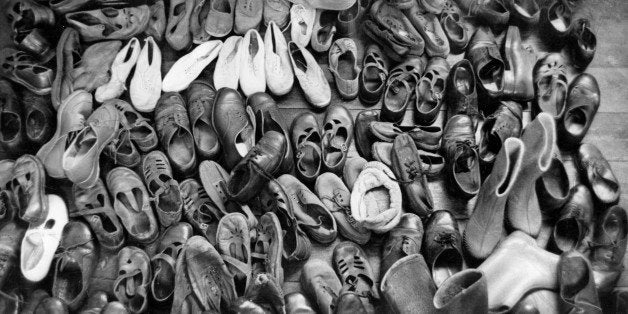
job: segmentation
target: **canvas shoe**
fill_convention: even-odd
[[[213,40],[197,46],[194,50],[177,60],[165,76],[162,83],[162,90],[165,92],[177,92],[186,89],[192,81],[196,79],[200,74],[218,55],[222,47],[222,42],[218,40]]]
[[[299,4],[297,5],[293,5],[290,10],[291,28],[291,38],[294,42],[303,47],[307,46],[311,39],[316,13],[315,9],[306,5]]]
[[[101,103],[107,100],[118,98],[124,91],[126,89],[125,84],[130,72],[137,62],[141,49],[140,41],[134,37],[128,42],[126,46],[121,49],[116,56],[112,64],[110,72],[111,74],[111,78],[109,82],[97,88],[95,94],[95,98],[97,102]]]
[[[254,29],[250,29],[246,34],[240,43],[241,61],[239,83],[243,92],[247,97],[257,92],[264,92],[266,87],[266,82],[265,67],[264,63],[265,59],[264,42],[263,42],[260,34]]]
[[[317,108],[322,108],[328,106],[331,100],[331,90],[328,82],[322,70],[315,59],[309,51],[292,40],[289,44],[289,50],[292,64],[295,75],[303,91],[308,102]]]
[[[221,48],[215,68],[213,76],[214,87],[218,90],[225,87],[237,90],[240,72],[241,63],[240,60],[240,44],[242,41],[243,37],[239,36],[232,36],[227,38]]]
[[[277,96],[281,96],[290,92],[294,83],[294,73],[290,61],[287,44],[284,36],[279,27],[274,21],[270,21],[267,28],[264,39],[265,49],[265,70],[267,86],[271,93]]]
[[[161,94],[162,81],[161,76],[161,51],[151,36],[146,39],[136,65],[135,72],[130,84],[130,95],[131,101],[135,109],[144,113],[153,111]]]

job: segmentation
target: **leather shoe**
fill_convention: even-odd
[[[606,210],[599,218],[599,222],[595,230],[593,241],[590,245],[592,247],[591,260],[595,284],[598,290],[602,293],[608,293],[615,285],[622,270],[622,265],[626,250],[626,244],[628,241],[628,218],[624,208],[616,205]]]
[[[558,266],[558,284],[561,298],[563,302],[561,310],[566,313],[602,313],[602,309],[593,277],[593,273],[590,263],[586,257],[577,251],[571,251],[561,254]]]
[[[347,161],[343,169],[343,180],[350,192],[352,190],[356,180],[360,173],[364,168],[367,162],[367,160],[361,157],[351,157],[347,159]]]
[[[452,0],[446,0],[442,11],[439,16],[441,25],[446,36],[449,41],[450,49],[452,53],[458,54],[464,51],[468,44],[470,35],[463,21],[464,16],[457,4]]]
[[[560,53],[551,53],[538,61],[533,70],[535,97],[533,102],[535,115],[541,112],[546,112],[553,116],[558,121],[562,120],[566,107],[566,103],[568,92],[567,77],[565,61]]]
[[[537,60],[536,55],[532,47],[528,46],[523,47],[519,28],[511,25],[508,29],[506,36],[504,47],[504,58],[507,64],[502,77],[503,96],[508,97],[511,99],[525,101],[534,99],[534,92],[533,81],[531,68],[533,68]]]
[[[44,167],[40,160],[35,156],[26,154],[15,160],[11,177],[7,187],[11,190],[15,198],[18,210],[18,217],[22,220],[30,223],[37,224],[41,223],[48,215],[49,210],[48,205],[48,201],[44,189],[46,185],[46,179]]]
[[[341,38],[334,42],[329,49],[329,68],[334,76],[336,87],[339,93],[342,98],[348,100],[356,98],[358,94],[358,86],[360,70],[357,64],[357,47],[352,38]]]
[[[329,107],[326,113],[322,129],[323,133],[321,142],[323,166],[328,171],[336,173],[341,173],[348,155],[349,149],[353,140],[353,132],[354,128],[353,119],[349,111],[343,105],[334,105]]]
[[[24,121],[24,107],[20,104],[11,84],[8,81],[0,80],[0,124],[1,128],[0,133],[0,145],[4,151],[11,155],[18,156],[21,152],[27,148],[26,132],[27,128],[26,121]]]
[[[473,0],[455,0],[461,10],[471,16],[475,16],[483,22],[495,27],[502,27],[508,24],[510,17],[510,12],[503,1],[497,0],[482,1],[480,2]]]
[[[562,47],[564,44],[571,30],[572,20],[572,8],[568,0],[551,0],[546,5],[542,6],[540,16],[540,23],[539,27],[545,31],[540,34],[546,43],[558,47]]]
[[[295,156],[295,165],[297,176],[306,183],[313,183],[322,170],[323,156],[321,145],[322,140],[321,129],[317,120],[313,113],[309,112],[305,112],[295,117],[290,128],[291,132],[291,141],[294,148]]]
[[[150,280],[151,294],[152,298],[159,303],[163,303],[171,299],[175,288],[175,275],[177,270],[175,264],[181,253],[183,247],[188,239],[192,236],[193,232],[191,225],[185,222],[179,222],[165,229],[158,242],[156,254],[151,259],[151,263],[153,272],[153,276]]]
[[[14,222],[10,221],[0,229],[0,287],[4,287],[5,283],[9,280],[18,277],[14,275],[18,270],[20,245],[26,231],[27,229]]]
[[[452,117],[448,120],[443,131],[443,139],[442,146],[446,160],[446,167],[447,179],[450,181],[449,188],[463,198],[470,198],[477,195],[481,185],[479,158],[475,145],[475,130],[473,122],[469,116],[459,114]]]
[[[380,266],[380,279],[383,278],[386,273],[394,263],[404,257],[415,254],[420,254],[423,241],[424,230],[422,222],[419,216],[411,213],[406,213],[401,215],[399,223],[390,230],[382,246],[382,254]]]
[[[142,313],[147,310],[148,304],[149,283],[152,277],[149,257],[145,251],[139,248],[132,246],[126,246],[118,254],[118,276],[113,285],[113,290],[116,298],[123,304],[133,313]]]
[[[519,103],[512,101],[502,101],[492,114],[485,118],[480,130],[480,142],[478,146],[478,153],[480,161],[482,164],[483,172],[490,172],[496,156],[501,149],[505,140],[510,137],[519,138],[522,128],[522,107]]]
[[[574,148],[582,141],[591,125],[600,105],[600,90],[596,79],[591,75],[587,73],[582,73],[574,78],[569,85],[569,90],[567,96],[566,108],[562,117],[557,123],[557,130],[559,138],[558,144],[563,148]]]
[[[221,88],[217,93],[215,98],[212,119],[212,123],[215,131],[219,138],[224,155],[225,165],[227,169],[232,169],[248,152],[255,144],[254,126],[249,115],[246,111],[244,101],[237,91],[229,88]]]
[[[360,102],[367,106],[371,106],[378,103],[387,85],[388,71],[389,64],[387,58],[378,45],[372,44],[366,47],[362,64],[362,70],[359,77],[359,96]]]
[[[473,69],[477,77],[480,88],[480,91],[492,98],[500,97],[503,93],[504,85],[502,78],[506,67],[501,55],[494,35],[491,29],[482,25],[477,29],[468,46],[465,58],[469,60],[473,66]],[[471,0],[457,0],[461,7],[465,7],[460,2],[478,2]],[[498,3],[494,0],[489,3]]]
[[[543,213],[551,217],[555,216],[565,203],[567,201],[569,194],[570,181],[564,164],[560,157],[558,154],[553,157],[549,168],[536,182],[536,191],[540,207]]]
[[[179,184],[183,201],[184,215],[187,221],[191,224],[195,231],[206,237],[212,245],[216,245],[216,234],[217,228],[220,218],[224,215],[217,206],[211,199],[201,184],[195,178],[188,178]]]
[[[569,193],[569,197],[567,201],[560,211],[560,215],[554,227],[553,234],[554,243],[559,252],[566,252],[575,249],[582,249],[582,246],[587,246],[585,239],[593,233],[593,219],[594,209],[592,197],[588,188],[581,184],[572,187]]]
[[[341,283],[336,274],[329,264],[326,262],[318,259],[314,259],[308,261],[303,267],[300,280],[302,289],[307,296],[316,302],[319,313],[326,314],[330,314],[334,313],[335,302],[341,288]]]
[[[178,182],[173,177],[172,169],[165,154],[158,149],[149,153],[143,157],[141,166],[143,179],[149,193],[152,199],[152,203],[161,226],[165,228],[176,223],[181,219],[182,213],[182,200]]]
[[[451,212],[444,210],[439,210],[432,213],[426,223],[424,252],[426,253],[426,260],[430,268],[435,285],[439,287],[451,276],[459,272],[463,269],[463,260],[461,238],[456,219]]]
[[[220,144],[218,137],[213,128],[212,123],[213,106],[216,94],[216,90],[209,82],[202,80],[196,80],[190,84],[185,93],[185,101],[186,102],[195,144],[199,157],[206,159],[212,159],[216,157],[220,150]]]
[[[250,230],[248,226],[246,217],[240,213],[229,213],[220,220],[217,231],[217,248],[221,255],[222,259],[233,277],[235,288],[237,295],[244,295],[246,287],[248,287],[252,279],[251,256],[251,247]]]
[[[284,295],[285,304],[285,308],[286,314],[315,314],[316,312],[306,297],[302,293],[298,292],[292,292]]]
[[[379,120],[379,113],[374,110],[363,110],[358,113],[355,119],[354,135],[355,137],[355,145],[359,155],[367,159],[371,159],[371,147],[374,140],[372,134],[370,130],[370,123]]]
[[[384,122],[372,121],[370,125],[371,134],[379,141],[388,142],[394,142],[394,139],[398,136],[405,133],[409,135],[413,140],[417,148],[420,149],[430,151],[437,151],[440,147],[440,140],[442,133],[442,129],[438,126],[403,126],[388,122]]]
[[[175,50],[179,51],[188,48],[192,43],[192,36],[190,30],[190,19],[194,6],[195,0],[172,0],[170,4],[168,16],[168,22],[165,31],[165,38],[169,45]]]
[[[261,190],[268,180],[278,173],[284,153],[288,144],[287,140],[283,134],[275,131],[269,131],[264,134],[260,140],[242,159],[233,169],[231,173],[231,178],[227,185],[227,192],[230,198],[234,199],[240,202],[245,202],[251,199]]]
[[[141,5],[139,6],[122,8],[118,9],[110,7],[106,7],[92,10],[69,13],[65,14],[65,18],[69,24],[78,30],[83,40],[89,42],[104,40],[121,39],[129,39],[141,33],[147,28],[150,18],[150,11],[148,5]]]
[[[338,243],[334,249],[332,257],[332,262],[335,270],[339,277],[344,288],[340,294],[342,299],[342,292],[349,291],[354,296],[358,304],[358,308],[363,307],[370,307],[372,312],[372,306],[369,301],[374,295],[374,278],[371,266],[369,262],[366,254],[361,247],[354,243],[349,241]]]
[[[538,24],[540,17],[540,9],[537,0],[516,0],[507,0],[503,3],[510,13],[510,19],[514,25],[524,28],[530,28],[535,26]]]
[[[465,58],[452,66],[447,77],[446,97],[447,109],[447,117],[451,117],[457,114],[465,114],[470,116],[476,125],[479,119],[478,102],[475,73],[471,62],[466,59]]]
[[[449,43],[445,34],[435,14],[424,10],[416,5],[414,5],[403,11],[406,16],[411,22],[414,27],[422,36],[425,42],[425,51],[428,56],[433,57],[448,57],[450,50]],[[438,2],[442,3],[445,1],[440,1]]]
[[[621,192],[619,182],[612,170],[609,164],[597,147],[592,144],[587,143],[580,145],[576,159],[579,171],[586,180],[596,200],[606,205],[611,205],[617,203]]]
[[[22,91],[21,99],[24,106],[24,112],[23,116],[26,129],[25,133],[27,140],[37,147],[39,147],[48,141],[54,132],[56,115],[53,111],[49,98],[34,93],[26,89]]]
[[[157,134],[159,135],[160,142],[164,152],[172,164],[173,168],[176,172],[185,176],[191,174],[196,165],[196,152],[194,148],[194,138],[192,133],[184,99],[178,92],[169,92],[163,94],[157,103],[154,113]]]
[[[595,34],[591,28],[590,21],[582,18],[575,21],[571,27],[571,28],[568,40],[568,50],[573,61],[573,65],[578,69],[582,70],[586,69],[593,59],[596,51],[597,42]]]
[[[392,168],[405,193],[407,203],[405,209],[415,213],[424,218],[428,216],[432,212],[434,205],[430,191],[427,182],[427,177],[423,170],[417,149],[411,136],[407,134],[401,134],[395,138],[393,145],[391,157],[392,161]]]

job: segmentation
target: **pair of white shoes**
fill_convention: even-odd
[[[218,89],[225,87],[236,89],[240,86],[243,92],[247,97],[257,92],[264,92],[267,86],[271,93],[277,96],[284,95],[291,91],[294,81],[294,76],[290,62],[287,43],[279,27],[272,20],[268,25],[264,40],[255,29],[248,30],[244,37],[234,36],[228,38],[220,52],[214,74],[214,86]]]
[[[48,203],[48,212],[46,218],[42,223],[35,225],[31,224],[27,230],[22,241],[20,257],[20,268],[22,273],[26,279],[32,282],[38,282],[44,279],[48,273],[56,252],[61,240],[63,231],[65,226],[68,222],[68,211],[65,203],[62,198],[56,195],[48,194],[46,199]]]
[[[132,38],[123,49],[119,51],[111,67],[111,78],[108,83],[98,88],[95,93],[95,100],[101,103],[107,100],[118,98],[126,89],[125,84],[131,71],[135,66],[135,72],[130,84],[130,96],[132,104],[139,112],[153,112],[161,93],[161,52],[158,46],[152,37],[147,37],[144,41],[144,46],[140,48],[140,41],[136,38]]]

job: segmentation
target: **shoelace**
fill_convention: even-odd
[[[89,243],[93,239],[87,239],[88,240],[68,246],[67,247],[63,247],[59,246],[55,252],[54,257],[60,261],[60,268],[64,268],[67,264],[73,249],[78,248]],[[95,254],[94,252],[91,252],[90,255]],[[76,262],[80,262],[82,261],[78,261]]]
[[[342,204],[340,199],[338,199],[343,197],[338,193],[334,193],[334,197],[325,196],[320,199],[323,200],[328,200],[334,203],[339,208],[341,212],[345,214],[347,222],[351,225],[355,227],[356,226],[358,226],[358,223],[352,215],[350,206],[347,206]]]

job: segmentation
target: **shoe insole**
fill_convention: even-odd
[[[365,206],[366,212],[366,216],[369,217],[375,216],[386,210],[390,209],[390,195],[389,190],[382,186],[379,187],[376,187],[369,190],[364,194],[362,204],[366,205]]]
[[[210,125],[206,123],[201,120],[197,120],[197,123],[195,124],[193,133],[195,140],[197,148],[201,151],[205,152],[209,152],[213,149],[218,145],[218,139],[213,129]]]
[[[471,83],[474,79],[473,75],[464,67],[458,67],[454,73],[455,81],[456,88],[458,92],[464,95],[470,95],[472,88]]]
[[[38,138],[41,136],[45,126],[47,122],[44,114],[40,111],[36,110],[31,112],[26,119],[26,128],[27,134],[29,138]]]
[[[550,22],[554,27],[557,30],[561,32],[565,32],[568,28],[571,22],[570,17],[566,13],[564,6],[560,5],[556,6],[554,10],[550,9],[549,18]]]
[[[457,22],[458,18],[455,19],[451,18],[446,18],[444,28],[447,29],[449,37],[450,37],[456,40],[462,40],[464,36],[464,28]]]
[[[313,147],[309,146],[304,146],[301,150],[303,157],[299,160],[297,165],[299,168],[300,172],[304,173],[306,176],[311,177],[318,173],[320,168],[321,161],[321,157],[317,151]]]
[[[180,207],[180,198],[181,200],[179,189],[175,186],[174,186],[169,183],[166,185],[166,189],[159,197],[159,203],[158,207],[162,210],[166,212],[177,213]]]
[[[170,144],[168,148],[169,156],[172,162],[178,165],[188,165],[192,160],[194,155],[190,148],[194,148],[194,142],[193,138],[189,132],[184,129],[179,128],[175,133],[171,139]]]
[[[384,83],[380,75],[380,71],[378,68],[374,67],[368,67],[363,71],[364,81],[364,85],[367,91],[374,91],[380,88]]]
[[[348,80],[352,80],[356,79],[359,73],[355,69],[355,61],[356,63],[355,56],[349,51],[345,51],[338,59],[338,72],[341,78]]]
[[[572,134],[581,134],[584,130],[586,122],[586,116],[583,110],[577,108],[567,112],[567,116],[565,120],[565,123],[567,127],[567,131]]]
[[[400,111],[406,104],[407,106],[407,101],[410,95],[409,91],[403,83],[399,80],[393,80],[390,84],[385,94],[385,98],[386,106],[390,109],[396,111]]]
[[[83,288],[83,281],[82,272],[80,266],[71,258],[61,257],[64,259],[59,261],[60,268],[58,267],[55,278],[56,291],[60,299],[70,301],[74,300],[79,295]]]

